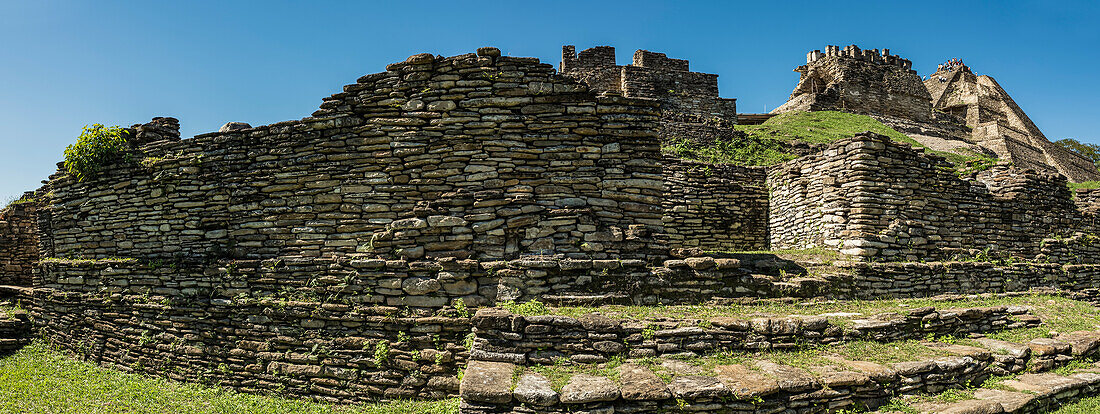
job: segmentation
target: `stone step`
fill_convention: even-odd
[[[27,313],[22,311],[8,311],[0,310],[0,355],[11,353],[20,349],[31,341],[31,325],[29,317]]]
[[[1022,375],[1017,378],[1003,381],[998,389],[981,388],[974,391],[973,398],[952,403],[940,403],[930,402],[918,404],[914,407],[923,414],[943,413],[970,414],[998,413],[1021,414],[1041,413],[1055,410],[1060,406],[1082,398],[1100,395],[1100,369],[1094,367],[1092,370],[1076,373],[1066,376],[1049,373],[1035,374],[1031,373]]]
[[[677,359],[666,359],[653,366],[653,360],[630,360],[618,366],[583,364],[560,389],[554,389],[549,378],[522,365],[500,362],[472,361],[463,378],[461,411],[467,414],[567,412],[659,412],[663,410],[678,410],[705,413],[814,413],[861,407],[877,408],[896,396],[933,394],[983,383],[998,366],[994,354],[1015,358],[1011,366],[1033,366],[1029,358],[1044,358],[1050,355],[1070,355],[1070,360],[1084,360],[1097,355],[1097,349],[1090,344],[1100,339],[1100,332],[1071,332],[1052,340],[1036,340],[1034,346],[990,340],[979,342],[980,347],[929,342],[925,344],[951,355],[923,360],[883,364],[831,357],[832,364],[795,367],[760,359],[736,364],[719,364],[712,368]],[[1033,413],[1052,405],[1100,392],[1100,369],[1099,365],[1095,370],[1064,376],[1051,373],[1030,373],[1002,382],[1004,389],[979,389],[973,399],[949,404],[924,403],[917,408],[926,412],[967,413]],[[611,372],[610,378],[592,374]],[[1073,344],[1078,344],[1079,353],[1073,353]]]
[[[761,317],[749,319],[726,317],[699,319],[613,319],[596,313],[575,317],[552,315],[522,316],[497,308],[480,309],[474,316],[473,359],[532,364],[547,364],[558,358],[566,358],[578,363],[602,362],[619,355],[635,358],[674,355],[701,355],[722,351],[748,351],[794,349],[859,340],[885,342],[947,335],[964,336],[1007,329],[1039,326],[1039,319],[1028,314],[1027,307],[999,307],[937,310],[931,307],[912,309],[903,314],[889,313],[867,316],[856,314],[793,315],[784,317]],[[1070,344],[1050,349],[1052,358],[1069,358]],[[1009,358],[998,357],[1006,372],[1012,372],[1018,362]],[[1056,361],[1052,359],[1042,364],[1054,366]],[[1089,345],[1083,343],[1077,347],[1084,351]]]

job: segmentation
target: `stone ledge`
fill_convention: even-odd
[[[993,332],[1000,330],[1039,326],[1040,320],[1023,307],[996,307],[937,310],[933,308],[912,309],[907,314],[887,313],[859,319],[850,319],[850,324],[839,324],[829,319],[833,315],[743,319],[724,317],[704,319],[616,320],[597,314],[591,314],[576,318],[555,315],[527,316],[516,315],[499,308],[480,309],[472,319],[475,337],[471,358],[506,362],[550,364],[557,358],[568,358],[578,362],[602,362],[618,355],[626,355],[633,358],[675,355],[699,355],[721,351],[760,351],[772,349],[792,349],[857,340],[885,342],[938,336]],[[1087,347],[1090,353],[1099,345],[1081,337],[1079,348]]]
[[[836,359],[837,365],[798,368],[761,360],[742,365],[718,365],[712,373],[699,372],[687,365],[669,382],[661,381],[647,368],[628,361],[617,368],[620,385],[610,379],[577,374],[558,391],[552,390],[546,378],[536,374],[526,374],[514,393],[519,404],[513,404],[505,394],[512,386],[511,380],[504,380],[504,373],[518,372],[519,366],[507,363],[489,363],[500,368],[491,401],[477,393],[462,394],[461,413],[468,414],[591,412],[655,412],[678,409],[704,413],[757,413],[784,412],[801,413],[820,412],[822,406],[832,409],[881,406],[894,396],[930,394],[981,383],[990,376],[994,353],[989,349],[939,343],[940,348],[952,355],[924,360],[886,364]],[[1091,372],[1074,374],[1069,377],[1052,374],[1027,374],[1002,383],[1007,387],[1031,394],[1006,394],[996,390],[982,391],[975,396],[995,402],[968,401],[949,405],[943,404],[925,407],[930,412],[978,413],[985,412],[1031,413],[1049,404],[1034,402],[1042,399],[1063,401],[1086,391],[1092,393],[1100,392],[1100,367]],[[1068,341],[1087,343],[1100,340],[1100,332],[1076,332],[1062,336]],[[1081,361],[1094,357],[1097,349],[1082,348],[1085,352],[1069,359]],[[486,378],[476,377],[476,384],[484,383]],[[1069,342],[1057,340],[1069,350]],[[535,389],[539,398],[531,397]]]

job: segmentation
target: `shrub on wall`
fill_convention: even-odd
[[[93,176],[111,162],[130,159],[127,141],[128,131],[118,126],[106,126],[99,124],[84,127],[76,143],[66,147],[64,154],[65,158],[64,165],[67,171],[81,181]]]

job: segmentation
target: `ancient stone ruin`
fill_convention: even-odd
[[[908,60],[890,54],[889,49],[864,50],[854,45],[845,47],[827,46],[824,52],[816,50],[807,53],[806,64],[795,69],[800,75],[800,80],[789,100],[772,112],[836,110],[871,115],[933,148],[951,150],[959,148],[988,152],[1019,167],[1064,175],[1073,182],[1100,180],[1100,175],[1091,160],[1050,142],[997,82],[988,75],[977,76],[961,60],[955,59],[940,65],[936,72],[922,80]]]
[[[842,49],[836,46],[827,46],[824,53],[818,50],[807,53],[806,65],[794,69],[801,74],[799,82],[787,103],[777,108],[772,112],[828,110],[838,110],[857,113],[891,116],[927,122],[932,119],[931,98],[920,77],[912,67],[911,62],[896,55],[891,55],[889,49],[879,49],[864,50],[852,44]]]
[[[1075,156],[1057,153],[999,87],[954,67],[943,91],[929,87],[898,56],[851,47],[811,53],[787,110],[836,109],[934,123],[933,107],[975,126],[971,140],[1026,165],[1001,165],[969,175],[957,175],[943,158],[875,133],[863,133],[825,145],[812,154],[770,167],[706,164],[662,154],[662,141],[679,134],[712,138],[738,122],[733,99],[719,97],[715,75],[691,72],[687,61],[638,50],[631,65],[617,65],[609,46],[581,51],[565,46],[560,71],[533,58],[503,56],[495,47],[449,58],[419,53],[346,86],[304,119],[254,127],[236,121],[217,131],[181,140],[177,119],[164,117],[131,128],[134,162],[118,162],[84,182],[62,170],[0,215],[0,296],[19,302],[27,312],[0,313],[0,352],[25,344],[31,332],[100,364],[180,380],[343,403],[407,398],[440,399],[461,395],[465,413],[653,412],[691,405],[698,412],[824,412],[822,408],[879,407],[891,396],[956,387],[993,375],[1046,370],[1095,355],[1100,336],[1061,336],[1033,346],[989,342],[1012,352],[951,348],[952,359],[813,375],[769,362],[666,383],[633,361],[618,368],[622,381],[580,374],[558,391],[539,375],[512,376],[525,366],[565,360],[580,364],[727,350],[787,349],[861,339],[880,342],[1038,326],[1040,321],[1022,308],[925,309],[855,321],[852,330],[826,318],[662,320],[649,325],[624,323],[601,316],[519,315],[497,307],[506,303],[670,305],[792,300],[909,298],[979,293],[1012,295],[1035,288],[1100,299],[1100,251],[1092,242],[1100,199],[1090,190],[1072,194],[1065,177],[1088,178]],[[807,248],[838,258],[818,274],[760,251]],[[1011,145],[1031,145],[1047,158],[1019,156]],[[1056,396],[1038,393],[1026,407],[1045,406]],[[951,261],[981,251],[983,260]],[[1099,380],[1073,382],[1079,392]]]
[[[924,82],[932,96],[934,108],[963,120],[972,130],[971,141],[996,153],[998,157],[1022,167],[1059,173],[1074,181],[1087,181],[1100,179],[1095,167],[1090,160],[1050,142],[996,81],[988,75],[976,76],[968,66],[959,61],[944,64]]]

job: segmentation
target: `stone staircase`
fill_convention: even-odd
[[[705,347],[699,332],[729,327],[691,328],[695,336],[658,335],[655,331],[633,344],[630,329],[596,317],[518,316],[487,310],[475,316],[475,347],[460,386],[461,410],[464,414],[545,413],[634,413],[679,412],[710,413],[826,413],[844,410],[864,411],[882,408],[889,402],[906,401],[908,412],[993,413],[1038,413],[1085,396],[1100,394],[1100,364],[1065,376],[1050,371],[1076,361],[1090,361],[1100,353],[1100,332],[1084,331],[1014,343],[986,338],[981,334],[1004,328],[1004,324],[972,324],[973,330],[954,325],[951,329],[974,338],[955,342],[921,341],[920,345],[934,352],[935,356],[892,362],[875,362],[850,358],[829,350],[856,335],[823,342],[812,328],[793,331],[803,337],[791,346],[761,348],[793,358],[771,358],[749,351],[748,357],[723,359],[712,352],[735,349],[735,336],[726,331],[719,347]],[[846,323],[847,332],[864,330],[858,339],[891,345],[899,338],[913,338],[924,334],[901,321],[933,314],[929,321],[942,319],[937,315],[996,314],[988,309],[940,311],[921,309],[890,324]],[[773,321],[765,325],[751,323],[742,338],[750,341],[768,337]],[[936,395],[947,390],[964,390],[966,398],[948,403],[916,396]],[[796,354],[807,348],[824,349],[819,359],[800,360]],[[995,377],[986,388],[973,389]]]
[[[31,338],[31,326],[29,317],[26,312],[18,310],[12,310],[6,311],[0,308],[0,355],[5,355],[17,351],[30,342]]]

